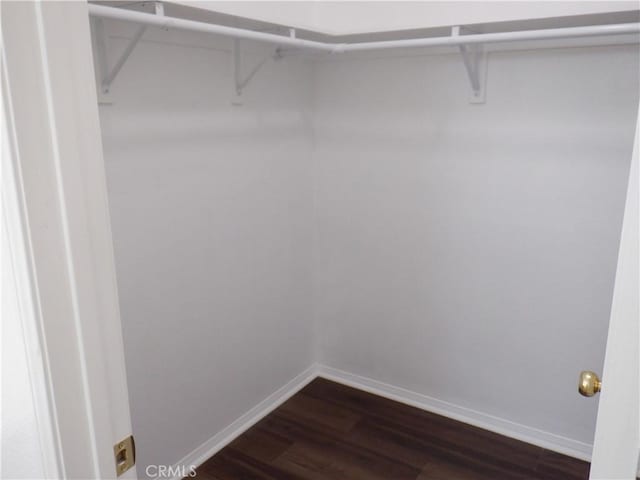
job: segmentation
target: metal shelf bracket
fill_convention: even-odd
[[[469,80],[471,89],[471,93],[468,101],[473,104],[483,104],[486,100],[486,85],[487,63],[487,54],[482,44],[474,44],[470,45],[460,44],[459,49]],[[460,27],[455,25],[452,29],[452,36],[456,37],[460,36]]]
[[[139,25],[133,36],[112,66],[111,67],[108,57],[107,37],[106,36],[102,19],[97,18],[94,23],[99,70],[100,80],[99,93],[102,98],[108,98],[113,83],[124,65],[141,39],[146,30],[147,25]],[[158,1],[154,3],[155,16],[164,16],[164,6],[162,2]]]
[[[277,48],[275,53],[267,55],[252,68],[246,76],[242,77],[242,54],[240,46],[240,40],[236,38],[233,42],[233,49],[232,53],[233,63],[233,70],[234,74],[233,79],[233,92],[232,105],[243,105],[242,95],[245,89],[263,66],[271,59],[277,60],[281,58],[281,54]]]
[[[102,78],[101,87],[102,92],[106,94],[110,93],[111,86],[122,68],[140,40],[146,29],[145,25],[138,27],[138,28],[120,56],[113,65]]]

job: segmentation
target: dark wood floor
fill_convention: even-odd
[[[197,478],[205,480],[286,480],[301,479],[324,480],[392,480],[501,480],[516,479],[575,480],[588,478],[589,464],[575,459],[354,389],[322,379],[317,379],[197,469]]]

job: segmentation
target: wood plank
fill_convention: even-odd
[[[297,469],[298,474],[304,471],[304,478],[319,478],[353,480],[367,479],[374,480],[415,480],[420,470],[392,458],[377,454],[359,446],[346,442],[338,442],[331,444],[299,441],[275,461],[285,469],[289,465],[305,466],[304,470]],[[310,475],[318,472],[321,476]]]
[[[428,462],[432,461],[436,458],[433,453],[429,451],[422,446],[415,443],[412,439],[400,436],[389,435],[386,431],[377,428],[368,421],[364,420],[356,425],[348,435],[347,439],[352,442],[361,445],[378,454],[388,455],[416,468],[422,469]]]
[[[300,393],[290,399],[278,408],[278,412],[283,414],[286,413],[300,419],[304,419],[323,427],[328,427],[341,432],[347,432],[361,419],[361,415],[348,408],[342,407],[339,405],[327,402],[326,399],[320,399]]]
[[[276,434],[254,427],[229,444],[228,448],[238,451],[263,462],[271,462],[293,445],[292,441]]]
[[[550,480],[576,480],[587,479],[589,475],[589,463],[554,452],[548,450],[544,450],[541,457],[537,470],[543,478]]]
[[[269,463],[261,461],[243,453],[230,448],[225,448],[209,460],[201,467],[205,472],[222,480],[300,480],[304,478],[285,471]]]
[[[510,449],[516,456],[500,456],[503,452],[497,447],[495,455],[489,447],[479,448],[472,437],[467,444],[460,441],[454,442],[428,431],[417,435],[413,429],[407,429],[391,422],[387,423],[380,419],[366,421],[371,423],[365,426],[372,431],[378,430],[380,435],[386,436],[388,442],[398,444],[411,445],[413,449],[422,450],[430,455],[431,459],[428,463],[442,464],[447,463],[460,466],[474,471],[481,475],[489,475],[495,478],[504,478],[509,474],[513,478],[529,478],[535,474],[535,468],[537,464],[537,455],[533,458],[528,451],[518,452],[517,447]],[[527,459],[522,465],[517,463],[518,458]]]
[[[303,390],[304,394],[326,397],[328,402],[335,402],[342,407],[361,411],[367,418],[362,427],[368,424],[370,428],[384,429],[389,437],[398,442],[402,437],[404,443],[412,439],[420,444],[422,449],[435,448],[436,453],[442,449],[459,452],[470,457],[493,459],[497,464],[509,466],[524,473],[535,471],[542,448],[508,438],[492,432],[396,402],[319,378]]]

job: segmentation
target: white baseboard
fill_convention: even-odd
[[[526,442],[550,450],[586,461],[590,461],[591,457],[592,445],[544,431],[487,414],[388,384],[323,365],[318,365],[317,370],[318,376],[333,381],[434,413],[512,438]]]
[[[317,374],[318,366],[314,364],[301,373],[222,430],[184,457],[171,468],[171,472],[181,472],[171,480],[179,480],[189,473],[191,467],[198,467],[208,459],[227,445],[287,400],[318,376]]]
[[[320,377],[431,412],[553,451],[590,462],[592,445],[520,424],[398,387],[320,364],[314,364],[298,375],[286,384],[183,458],[173,466],[171,471],[182,473],[171,480],[179,480],[188,473],[190,468],[199,466],[275,409],[316,378]]]

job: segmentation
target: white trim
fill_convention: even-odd
[[[517,423],[421,394],[399,387],[323,365],[318,365],[318,376],[323,378],[355,388],[392,400],[459,421],[493,432],[550,450],[586,461],[590,461],[592,445]]]
[[[188,472],[191,466],[198,467],[215,454],[278,407],[308,384],[318,376],[318,364],[313,364],[255,406],[229,425],[177,462],[169,471],[176,472]],[[177,475],[173,480],[180,480],[183,476]]]
[[[2,115],[1,137],[5,140],[2,143],[0,186],[3,240],[7,242],[8,257],[4,256],[4,250],[0,261],[5,269],[10,263],[18,299],[19,320],[21,324],[36,418],[43,464],[43,473],[46,479],[66,478],[62,456],[61,442],[51,380],[41,312],[34,275],[33,256],[29,231],[25,221],[26,206],[22,186],[22,175],[14,126],[15,122],[6,65],[5,50],[0,53],[2,70],[0,74],[2,89],[0,97],[0,107]]]
[[[3,44],[3,84],[12,87],[5,94],[12,104],[15,135],[12,139],[19,163],[15,165],[23,206],[21,214],[29,250],[34,299],[45,369],[49,380],[51,417],[56,421],[60,469],[66,478],[116,478],[112,445],[131,433],[131,429],[111,234],[109,225],[106,187],[86,2],[11,2],[3,6],[2,38]],[[137,478],[134,467],[119,479]]]
[[[44,97],[46,104],[46,112],[51,133],[51,155],[55,177],[56,189],[64,253],[64,261],[68,277],[70,302],[72,317],[78,335],[75,341],[81,358],[79,364],[82,382],[85,390],[90,392],[89,367],[84,359],[88,357],[83,339],[86,335],[83,331],[83,323],[80,310],[77,280],[74,274],[77,268],[74,262],[74,252],[71,239],[71,229],[69,219],[69,210],[65,202],[65,182],[63,176],[64,169],[61,159],[61,147],[59,143],[62,139],[57,124],[50,71],[46,67],[50,62],[48,51],[49,44],[43,43],[40,50],[41,61],[44,68],[42,68]],[[84,399],[85,406],[87,413],[87,426],[91,440],[97,438],[94,407],[88,394]],[[41,3],[36,3],[36,26],[39,37],[45,39],[47,34],[45,30]],[[91,449],[94,461],[96,478],[100,478],[99,461],[100,456],[97,442],[91,441],[88,445]]]
[[[169,470],[175,472],[188,472],[191,466],[198,467],[286,401],[316,378],[323,378],[449,418],[553,451],[590,462],[592,445],[500,418],[382,382],[316,363],[308,368],[215,435],[181,459]],[[181,475],[172,478],[179,480]]]

